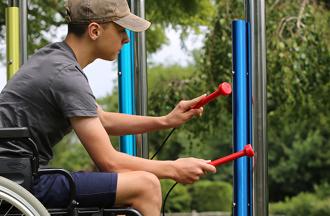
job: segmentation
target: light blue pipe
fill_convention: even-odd
[[[233,117],[234,125],[234,148],[235,152],[243,150],[245,145],[248,144],[248,116],[247,95],[248,97],[247,84],[248,80],[247,75],[248,69],[247,60],[247,26],[245,20],[235,20],[232,22],[233,52],[233,109],[234,119]],[[234,163],[234,216],[249,216],[248,203],[249,197],[248,162],[247,157],[238,158]]]
[[[118,70],[119,70],[118,74],[119,96],[119,112],[127,114],[135,114],[134,83],[134,33],[128,30],[126,30],[130,40],[130,42],[124,45],[121,50],[119,55],[118,62]],[[120,151],[124,152],[130,155],[136,155],[136,144],[134,135],[126,135],[120,137]]]

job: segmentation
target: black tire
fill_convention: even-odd
[[[34,216],[49,216],[49,214],[45,207],[28,191],[21,186],[14,182],[10,180],[0,176],[0,215],[9,216],[19,215]]]

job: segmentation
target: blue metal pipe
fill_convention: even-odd
[[[119,99],[119,112],[127,114],[135,114],[134,87],[134,33],[128,30],[126,30],[130,40],[131,41],[123,46],[119,55],[118,62],[118,67],[119,73],[118,71]],[[136,151],[135,138],[133,135],[126,135],[120,137],[120,151],[124,152],[130,155],[136,155]]]
[[[248,129],[247,98],[247,68],[248,70],[247,61],[247,53],[246,20],[234,20],[232,23],[233,33],[232,38],[233,36],[233,96],[234,130],[234,152],[242,150],[247,143],[248,134],[247,129]],[[242,157],[234,162],[234,216],[248,216],[248,170],[247,172],[248,164],[247,157]]]

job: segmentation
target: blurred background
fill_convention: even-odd
[[[267,77],[268,141],[269,206],[271,215],[304,216],[330,216],[330,114],[330,4],[329,0],[298,0],[294,1],[266,0]],[[151,28],[146,32],[148,59],[148,114],[157,116],[168,114],[181,99],[189,99],[214,90],[220,82],[232,82],[232,48],[231,23],[233,19],[244,18],[244,2],[240,0],[146,0],[146,18],[152,22]],[[179,157],[190,156],[212,159],[232,153],[232,102],[230,98],[221,98],[205,106],[203,116],[192,120],[177,130],[172,136],[161,152],[157,155],[157,159],[175,159]],[[177,185],[166,204],[166,211],[171,212],[213,212],[213,215],[231,215],[233,195],[232,183],[233,171],[232,164],[219,167],[216,175],[208,175],[194,185]],[[28,45],[29,54],[48,43],[62,40],[66,33],[62,9],[64,2],[59,0],[29,0]],[[94,92],[105,111],[118,111],[117,63],[98,60],[84,69]],[[53,159],[52,166],[73,170],[95,170],[94,165],[74,134],[70,134],[56,147],[57,157]],[[0,14],[0,90],[5,84],[5,21],[4,12],[6,5],[5,1],[0,1]],[[154,153],[169,131],[149,133],[150,157]],[[162,181],[163,193],[166,193],[173,182],[169,181]],[[118,148],[118,137],[111,137],[112,143]]]

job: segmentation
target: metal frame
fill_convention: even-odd
[[[240,150],[242,143],[252,143],[256,154],[255,158],[256,164],[250,159],[240,159],[235,162],[234,179],[234,215],[237,216],[268,215],[268,151],[266,129],[267,118],[266,75],[266,50],[265,27],[265,4],[264,0],[245,0],[245,20],[238,20],[233,22],[233,54],[234,88],[234,135],[235,151]]]
[[[118,63],[119,61],[119,80],[118,78],[119,86],[119,111],[128,114],[147,115],[147,77],[146,70],[147,66],[146,59],[146,55],[145,32],[135,33],[127,30],[130,39],[129,43],[124,45],[120,53]],[[147,134],[140,135],[128,135],[120,137],[120,150],[131,155],[135,155],[147,158],[149,157],[147,138]],[[131,0],[127,2],[129,3],[132,12],[143,18],[145,17],[145,4],[144,0]]]
[[[147,71],[146,48],[146,32],[140,32],[135,34],[135,71],[134,69],[135,75],[135,89],[136,115],[147,115],[148,95]],[[137,149],[137,155],[145,158],[149,158],[148,137],[147,132],[141,135],[137,135],[136,141]],[[135,0],[134,5],[134,13],[141,18],[145,18],[145,0]]]
[[[28,15],[27,10],[27,0],[21,0],[19,1],[20,15],[20,51],[21,49],[20,56],[20,62],[22,66],[27,60],[27,19]]]
[[[247,206],[251,206],[252,195],[253,193],[253,210],[244,207],[249,214],[268,216],[268,150],[266,128],[267,120],[266,87],[267,83],[266,66],[265,12],[265,0],[245,0],[245,10],[246,20],[251,27],[251,31],[248,35],[246,52],[248,57],[247,71],[251,71],[252,77],[250,76],[247,82],[249,87],[247,87],[248,97],[243,100],[248,100],[248,121],[246,130],[247,142],[253,142],[254,149],[257,153],[256,158],[257,162],[253,165],[251,161],[238,160],[236,166],[246,167],[250,174],[254,165],[253,177],[253,188],[252,185],[252,178],[247,178],[246,185],[250,185],[249,189],[243,188],[243,192],[248,194],[246,198],[237,198],[242,200],[246,199]],[[126,113],[143,115],[147,115],[147,86],[146,65],[145,32],[136,34],[129,33],[131,42],[129,48],[123,49],[119,62],[120,93],[124,99],[120,99],[121,103],[130,97],[130,102],[127,106],[131,109]],[[6,10],[7,42],[7,78],[10,79],[19,68],[21,64],[25,63],[27,59],[27,0],[8,0],[8,6]],[[138,150],[135,145],[135,139],[131,134],[128,139],[132,144],[124,144],[122,149],[130,154],[135,155],[138,153],[144,157],[148,157],[147,135],[145,134],[138,138]],[[142,17],[145,16],[144,8],[145,0],[131,0],[130,5],[133,12]],[[126,67],[129,67],[128,82],[121,79],[126,76]],[[238,175],[236,177],[236,182],[247,177]],[[241,201],[235,202],[235,209],[239,208]],[[254,100],[252,107],[251,94],[251,87]],[[127,91],[130,96],[124,96],[123,91]],[[123,104],[119,106],[124,110]],[[249,27],[245,30],[249,32]]]
[[[266,216],[269,214],[268,209],[268,155],[267,132],[267,83],[266,60],[266,38],[265,27],[266,29],[265,20],[265,0],[245,0],[245,5],[246,19],[251,25],[251,59],[252,81],[253,109],[252,107],[253,117],[252,121],[253,127],[253,144],[255,152],[257,153],[255,157],[256,163],[254,164],[253,181],[253,214],[257,216],[261,215]]]

